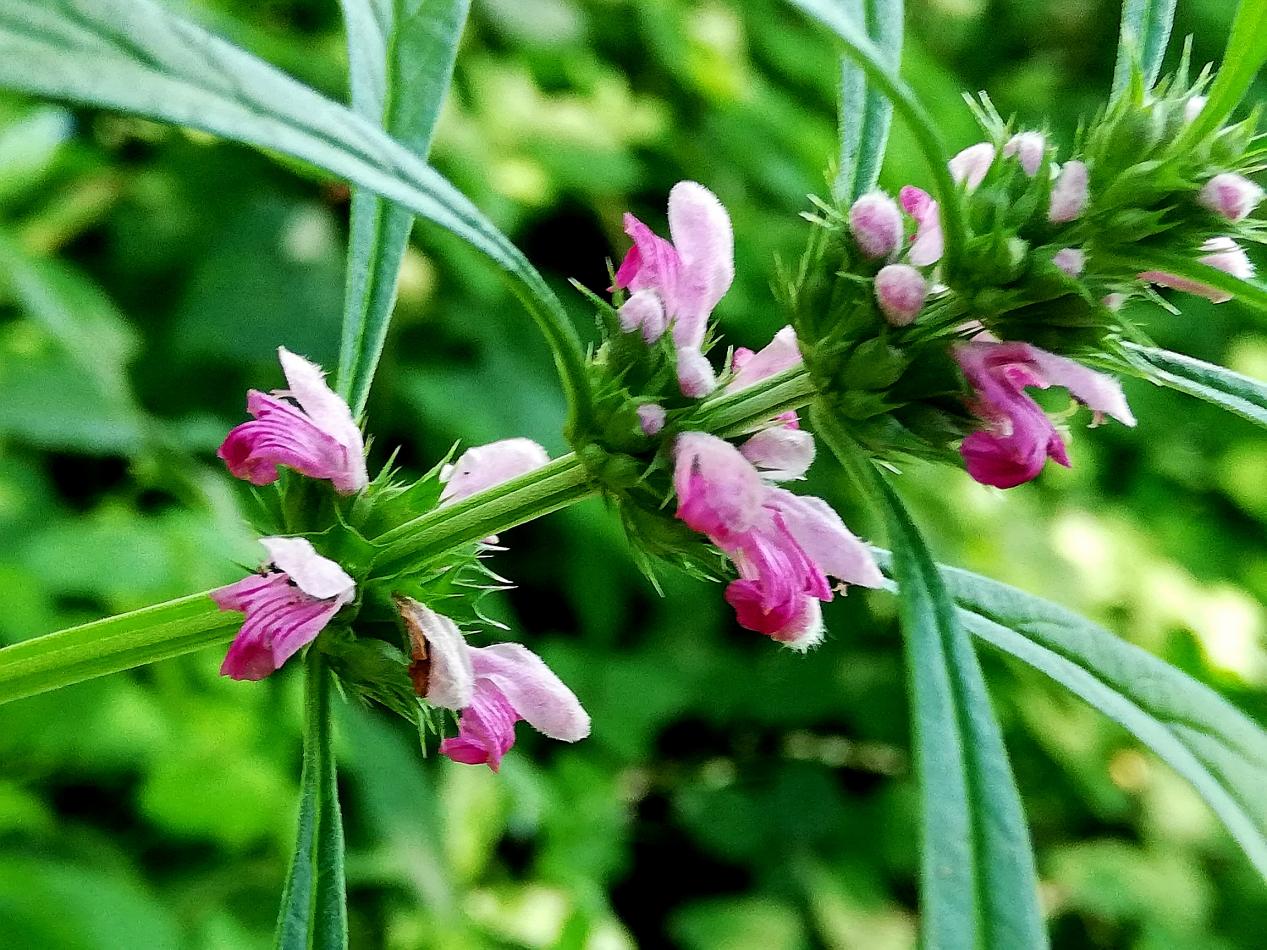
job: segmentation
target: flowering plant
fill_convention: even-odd
[[[668,193],[665,230],[626,214],[629,247],[606,288],[577,288],[596,312],[596,338],[588,350],[542,277],[475,207],[425,161],[466,13],[464,0],[439,2],[382,30],[369,3],[345,0],[354,99],[349,110],[146,0],[13,0],[0,15],[0,86],[187,125],[293,156],[354,184],[345,323],[334,382],[302,355],[278,351],[285,388],[247,393],[246,420],[227,433],[218,453],[231,475],[257,487],[261,565],[230,585],[0,650],[0,697],[10,700],[227,641],[222,673],[236,680],[262,680],[302,656],[307,684],[303,789],[296,851],[277,929],[281,946],[346,945],[341,829],[330,728],[330,686],[402,716],[452,762],[498,770],[523,723],[556,741],[581,742],[592,726],[582,700],[532,651],[517,642],[488,642],[477,600],[506,531],[588,497],[602,496],[623,525],[632,555],[652,578],[666,563],[721,582],[738,625],[802,653],[824,639],[823,604],[858,587],[897,592],[911,686],[915,755],[922,788],[922,924],[928,945],[1042,946],[1045,941],[1028,830],[974,647],[981,640],[1043,672],[1125,726],[1196,787],[1260,871],[1267,873],[1267,818],[1255,794],[1267,774],[1267,739],[1229,704],[1182,674],[1049,603],[935,563],[891,484],[910,458],[941,462],[1004,490],[1038,479],[1048,462],[1075,465],[1078,438],[1064,423],[1087,409],[1091,423],[1136,424],[1118,377],[1130,375],[1179,389],[1267,426],[1267,391],[1248,378],[1153,347],[1128,302],[1163,300],[1157,288],[1267,309],[1244,244],[1261,239],[1257,118],[1230,119],[1267,55],[1262,4],[1244,0],[1219,71],[1158,77],[1170,23],[1164,4],[1128,6],[1114,93],[1065,155],[1042,132],[1005,121],[984,97],[974,103],[984,141],[950,156],[925,110],[899,76],[901,4],[882,4],[868,29],[825,0],[791,0],[843,45],[842,150],[832,188],[806,211],[806,249],[775,289],[784,325],[761,350],[725,349],[712,315],[735,279],[734,231],[723,201],[701,182],[682,181]],[[365,405],[392,314],[394,283],[414,215],[445,227],[503,268],[550,347],[570,409],[564,433],[573,451],[552,461],[540,445],[518,436],[467,449],[414,479],[378,455]],[[824,500],[796,490],[822,443],[885,523],[889,551],[864,542]],[[936,187],[876,188],[892,108],[910,124]],[[402,49],[433,66],[423,81],[406,68],[389,89],[382,64]],[[1055,387],[1070,397],[1069,411],[1052,413],[1035,394]]]

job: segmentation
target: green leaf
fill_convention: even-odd
[[[576,330],[553,292],[522,254],[467,198],[417,156],[369,121],[149,0],[7,0],[0,8],[0,88],[132,113],[210,132],[303,160],[399,204],[453,232],[501,266],[512,279],[516,293],[536,321],[552,351],[569,400],[573,424],[588,424],[592,410],[583,352]]]
[[[1246,94],[1257,75],[1267,61],[1267,0],[1240,0],[1221,65],[1209,90],[1206,103],[1194,120],[1185,129],[1175,147],[1176,152],[1203,139],[1217,128],[1229,117]]]
[[[1018,792],[976,655],[934,562],[901,501],[827,410],[816,404],[813,414],[815,429],[883,511],[893,549],[892,571],[900,590],[899,614],[908,662],[916,762],[922,800],[922,926],[924,946],[931,948],[1029,948],[1047,946],[1038,897],[1034,858]]]
[[[469,0],[341,0],[347,31],[353,110],[378,125],[420,157],[427,158],[438,116],[452,77],[457,48],[469,10]],[[398,273],[413,225],[414,214],[363,189],[353,191],[346,288],[338,389],[358,416],[364,408],[373,376],[384,345],[395,301]]]
[[[880,47],[852,20],[838,0],[788,0],[789,4],[829,29],[842,44],[847,55],[856,63],[879,94],[885,96],[908,124],[929,167],[942,214],[945,240],[944,266],[949,273],[954,273],[967,237],[967,227],[962,205],[962,192],[950,175],[947,165],[947,150],[941,139],[937,124],[899,75],[896,60]]]
[[[330,676],[319,650],[309,648],[305,657],[306,683],[305,687],[304,750],[296,846],[282,899],[275,944],[281,950],[341,950],[348,946],[343,834],[337,789],[330,706]]]
[[[1261,874],[1267,878],[1267,799],[1261,791],[1267,787],[1267,734],[1210,688],[1175,668],[1069,610],[1006,585],[962,570],[943,566],[942,573],[966,628],[984,641],[1039,670],[1123,726],[1189,782],[1207,802]],[[882,566],[896,575],[896,566],[883,551],[878,553]]]
[[[838,200],[849,203],[876,187],[887,143],[893,108],[889,100],[880,90],[868,88],[866,73],[848,57],[842,59],[840,117],[839,125],[841,142],[840,165],[833,190]],[[900,64],[904,15],[902,0],[841,0],[848,16],[854,21],[865,25],[865,32],[887,58],[890,67],[896,72]]]
[[[1134,69],[1139,68],[1145,89],[1150,89],[1158,78],[1171,30],[1177,0],[1125,0],[1121,23],[1121,28],[1113,81],[1113,90],[1115,97],[1129,87]]]
[[[1176,390],[1199,398],[1267,428],[1267,384],[1222,367],[1204,362],[1185,355],[1127,342],[1123,345],[1132,356],[1131,365],[1144,377]]]
[[[239,615],[222,613],[205,592],[20,642],[0,650],[0,704],[230,641],[242,623]]]

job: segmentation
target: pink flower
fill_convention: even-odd
[[[1070,464],[1065,443],[1041,407],[1024,392],[1027,387],[1046,388],[1054,384],[1066,388],[1073,397],[1093,410],[1097,424],[1106,413],[1131,427],[1135,422],[1118,383],[1111,378],[1026,343],[972,342],[955,347],[954,354],[975,394],[969,406],[988,427],[966,437],[960,449],[970,475],[979,482],[1007,489],[1036,478],[1048,457],[1067,468]]]
[[[717,384],[716,373],[706,356],[696,346],[682,346],[677,349],[676,356],[679,388],[683,395],[689,398],[701,398],[713,392]]]
[[[683,181],[674,186],[669,195],[668,218],[672,243],[661,238],[631,214],[625,215],[625,231],[635,242],[616,274],[615,286],[637,292],[647,290],[656,294],[673,329],[674,340],[679,347],[699,347],[703,340],[709,316],[731,285],[734,275],[733,232],[729,216],[715,195],[697,182]]]
[[[289,388],[268,394],[250,390],[246,406],[254,419],[232,429],[217,452],[234,476],[258,485],[268,485],[279,478],[278,467],[283,465],[312,478],[330,480],[340,493],[351,494],[368,484],[362,437],[346,403],[326,385],[320,367],[279,347],[279,357]]]
[[[951,174],[955,181],[964,185],[969,192],[975,190],[982,182],[995,160],[995,147],[989,143],[982,142],[964,149],[953,157],[948,163]]]
[[[776,333],[770,343],[755,353],[745,348],[737,348],[732,363],[735,374],[726,386],[726,392],[739,391],[780,373],[800,365],[803,361],[794,329],[790,326],[785,326]]]
[[[317,554],[310,542],[303,538],[270,537],[260,539],[271,557],[264,570],[211,593],[212,598],[222,611],[241,611],[246,617],[221,666],[220,674],[239,680],[260,680],[278,669],[301,648],[313,640],[346,603],[354,599],[355,583],[338,564]]]
[[[677,517],[694,530],[704,533],[732,560],[739,576],[726,589],[726,600],[735,608],[738,623],[802,651],[822,641],[821,602],[833,598],[828,573],[844,583],[878,587],[882,579],[867,548],[846,529],[834,511],[819,499],[798,496],[766,484],[751,463],[734,446],[714,436],[695,432],[681,435],[676,443],[674,480],[678,498]]]
[[[517,643],[501,643],[482,648],[470,648],[454,622],[411,599],[401,598],[397,601],[418,655],[419,647],[429,663],[422,693],[431,704],[460,712],[458,736],[442,741],[439,753],[463,764],[486,764],[496,773],[503,757],[515,742],[515,723],[523,720],[548,737],[567,742],[576,742],[590,735],[590,719],[575,696],[537,655]]]
[[[1052,189],[1049,205],[1048,219],[1053,223],[1069,223],[1081,215],[1087,202],[1089,193],[1088,169],[1084,161],[1072,160],[1062,166]]]
[[[666,411],[662,405],[651,403],[638,406],[637,413],[641,429],[646,436],[653,437],[663,430],[666,422]]]
[[[849,228],[858,246],[866,257],[872,259],[893,258],[900,248],[903,238],[902,218],[896,203],[886,194],[877,191],[862,195],[849,210]]]
[[[757,468],[765,479],[775,482],[802,479],[815,458],[815,444],[812,434],[799,429],[799,423],[796,427],[781,425],[763,430],[748,438],[740,448],[740,452],[751,464]]]
[[[658,340],[667,328],[668,320],[660,295],[653,290],[641,290],[632,294],[621,307],[618,313],[621,326],[626,333],[640,331],[645,341],[650,344]]]
[[[1015,135],[1004,145],[1003,152],[1004,157],[1016,157],[1026,175],[1032,178],[1037,172],[1042,162],[1046,148],[1046,139],[1040,132],[1026,131]]]
[[[1053,256],[1051,263],[1071,277],[1078,277],[1083,271],[1085,267],[1085,254],[1082,250],[1075,248],[1063,248]]]
[[[1209,210],[1231,221],[1240,221],[1249,215],[1264,198],[1264,190],[1255,183],[1240,175],[1232,173],[1223,173],[1215,176],[1203,187],[1198,197],[1201,204]]]
[[[900,191],[899,196],[903,209],[916,221],[917,229],[908,253],[908,259],[911,264],[922,267],[936,263],[941,258],[944,248],[944,241],[942,232],[938,205],[927,192],[913,186],[904,186]]]
[[[907,264],[890,264],[879,270],[874,281],[874,293],[878,304],[887,321],[892,325],[898,327],[910,325],[922,309],[928,292],[927,282],[919,271]]]
[[[1199,258],[1199,262],[1215,268],[1243,280],[1253,278],[1255,268],[1242,248],[1229,237],[1218,237],[1205,241],[1200,249],[1208,252]],[[1223,303],[1232,299],[1233,295],[1223,290],[1196,281],[1159,271],[1147,271],[1139,274],[1139,279],[1204,297],[1215,303]]]
[[[511,438],[468,449],[451,465],[442,470],[440,476],[445,485],[440,497],[440,505],[453,504],[472,495],[533,471],[550,462],[547,453],[538,443],[526,438]]]

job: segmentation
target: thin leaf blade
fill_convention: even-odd
[[[1128,342],[1124,344],[1128,352],[1137,360],[1141,375],[1168,387],[1203,400],[1242,417],[1267,429],[1267,384],[1222,367],[1163,349],[1142,346]]]
[[[1171,31],[1177,0],[1126,0],[1123,7],[1120,35],[1113,81],[1113,93],[1118,95],[1129,86],[1133,72],[1137,67],[1141,72],[1145,90],[1150,88],[1157,82]]]
[[[881,90],[868,87],[866,73],[847,56],[841,60],[840,163],[833,190],[838,200],[849,204],[875,187],[878,181],[892,120],[893,105]],[[903,0],[841,0],[847,15],[856,22],[864,24],[867,34],[895,71],[899,69],[904,27]]]

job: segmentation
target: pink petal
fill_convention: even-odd
[[[645,289],[657,291],[669,307],[676,298],[681,263],[678,253],[670,242],[656,235],[652,230],[633,215],[627,213],[624,217],[625,230],[635,243],[616,275],[616,286],[634,291]]]
[[[441,476],[445,486],[440,496],[440,505],[451,504],[542,467],[550,461],[547,453],[538,443],[526,438],[511,438],[468,449]]]
[[[883,578],[868,547],[849,530],[834,509],[820,498],[795,494],[782,489],[770,489],[767,503],[778,510],[788,530],[808,556],[827,574],[847,584],[873,588],[882,586]]]
[[[694,530],[716,539],[724,539],[752,528],[762,516],[766,487],[756,469],[733,445],[712,435],[689,431],[677,437],[674,446],[674,485],[678,500],[676,516]]]
[[[591,728],[590,718],[572,692],[535,653],[517,643],[499,643],[483,648],[472,648],[470,652],[477,683],[488,682],[502,695],[517,715],[547,737],[566,742],[576,742],[588,736]]]
[[[644,340],[649,344],[658,340],[667,327],[668,319],[661,298],[656,291],[644,289],[633,293],[619,310],[619,319],[622,330],[628,332],[641,331]]]
[[[733,231],[729,215],[717,197],[705,187],[695,182],[683,181],[674,186],[668,199],[668,217],[670,233],[681,263],[680,276],[674,308],[674,339],[679,347],[698,347],[702,341],[709,316],[733,283],[735,273]]]
[[[1022,344],[1028,347],[1030,359],[1051,384],[1065,388],[1072,396],[1095,412],[1108,414],[1127,426],[1134,426],[1136,421],[1127,403],[1119,382],[1112,377],[1085,367],[1072,360],[1052,354],[1039,348]]]
[[[1202,189],[1199,195],[1199,202],[1209,210],[1231,221],[1240,221],[1249,215],[1264,198],[1264,190],[1255,183],[1240,175],[1232,173],[1223,173],[1213,177]]]
[[[217,453],[235,477],[245,479],[256,485],[267,485],[278,480],[278,466],[286,466],[309,477],[330,480],[341,490],[350,489],[355,480],[351,473],[354,467],[344,446],[313,423],[305,414],[277,397],[252,390],[248,394],[248,410],[255,418],[239,425],[229,432]]]
[[[908,326],[913,322],[923,308],[928,292],[928,285],[922,274],[912,266],[905,264],[889,264],[879,270],[874,281],[874,293],[877,303],[887,322],[896,327]]]
[[[741,348],[735,351],[731,366],[737,371],[726,387],[727,393],[744,389],[772,376],[802,364],[803,359],[794,330],[791,326],[785,326],[776,333],[769,344],[756,353]],[[741,358],[741,353],[747,354]]]
[[[761,431],[750,437],[739,449],[744,457],[761,471],[764,478],[774,481],[802,479],[815,458],[815,443],[812,435],[802,430],[778,426]]]
[[[874,260],[894,257],[901,247],[903,239],[903,225],[901,215],[897,205],[892,198],[882,192],[871,192],[860,197],[850,208],[848,218],[850,231],[860,249],[866,257]]]
[[[663,430],[667,416],[663,406],[656,404],[646,404],[638,407],[637,412],[641,429],[649,437],[653,437]]]
[[[953,157],[948,163],[951,174],[955,181],[965,185],[967,190],[971,192],[981,184],[993,163],[995,158],[995,147],[989,143],[983,142],[964,149]]]
[[[397,604],[412,638],[421,638],[428,664],[426,698],[433,706],[459,711],[470,705],[473,700],[475,688],[475,677],[469,648],[462,633],[451,619],[433,611],[425,605],[410,598],[400,598]]]
[[[369,482],[365,467],[363,438],[346,402],[329,388],[320,367],[280,347],[279,357],[291,394],[315,425],[346,448],[348,469],[341,479],[344,485],[336,485],[341,491],[350,492],[358,490]]]
[[[1048,217],[1052,223],[1066,223],[1074,220],[1081,215],[1087,202],[1089,193],[1088,169],[1084,161],[1072,160],[1062,166],[1051,192]]]
[[[929,194],[918,188],[906,186],[900,190],[899,198],[905,211],[916,221],[917,228],[915,236],[908,253],[908,259],[911,264],[922,267],[936,263],[942,256],[944,249],[944,240],[941,225],[939,207]]]
[[[685,397],[698,399],[705,397],[716,389],[716,374],[709,360],[696,347],[682,347],[677,350],[677,373],[680,390]]]
[[[1042,162],[1046,148],[1046,139],[1040,132],[1026,131],[1015,135],[1004,145],[1003,152],[1004,157],[1016,157],[1026,175],[1033,178]]]
[[[462,710],[459,720],[459,736],[441,741],[439,753],[459,763],[475,765],[487,764],[492,771],[497,772],[504,756],[515,743],[515,724],[520,718],[511,704],[495,685],[488,680],[478,679],[470,704]]]

